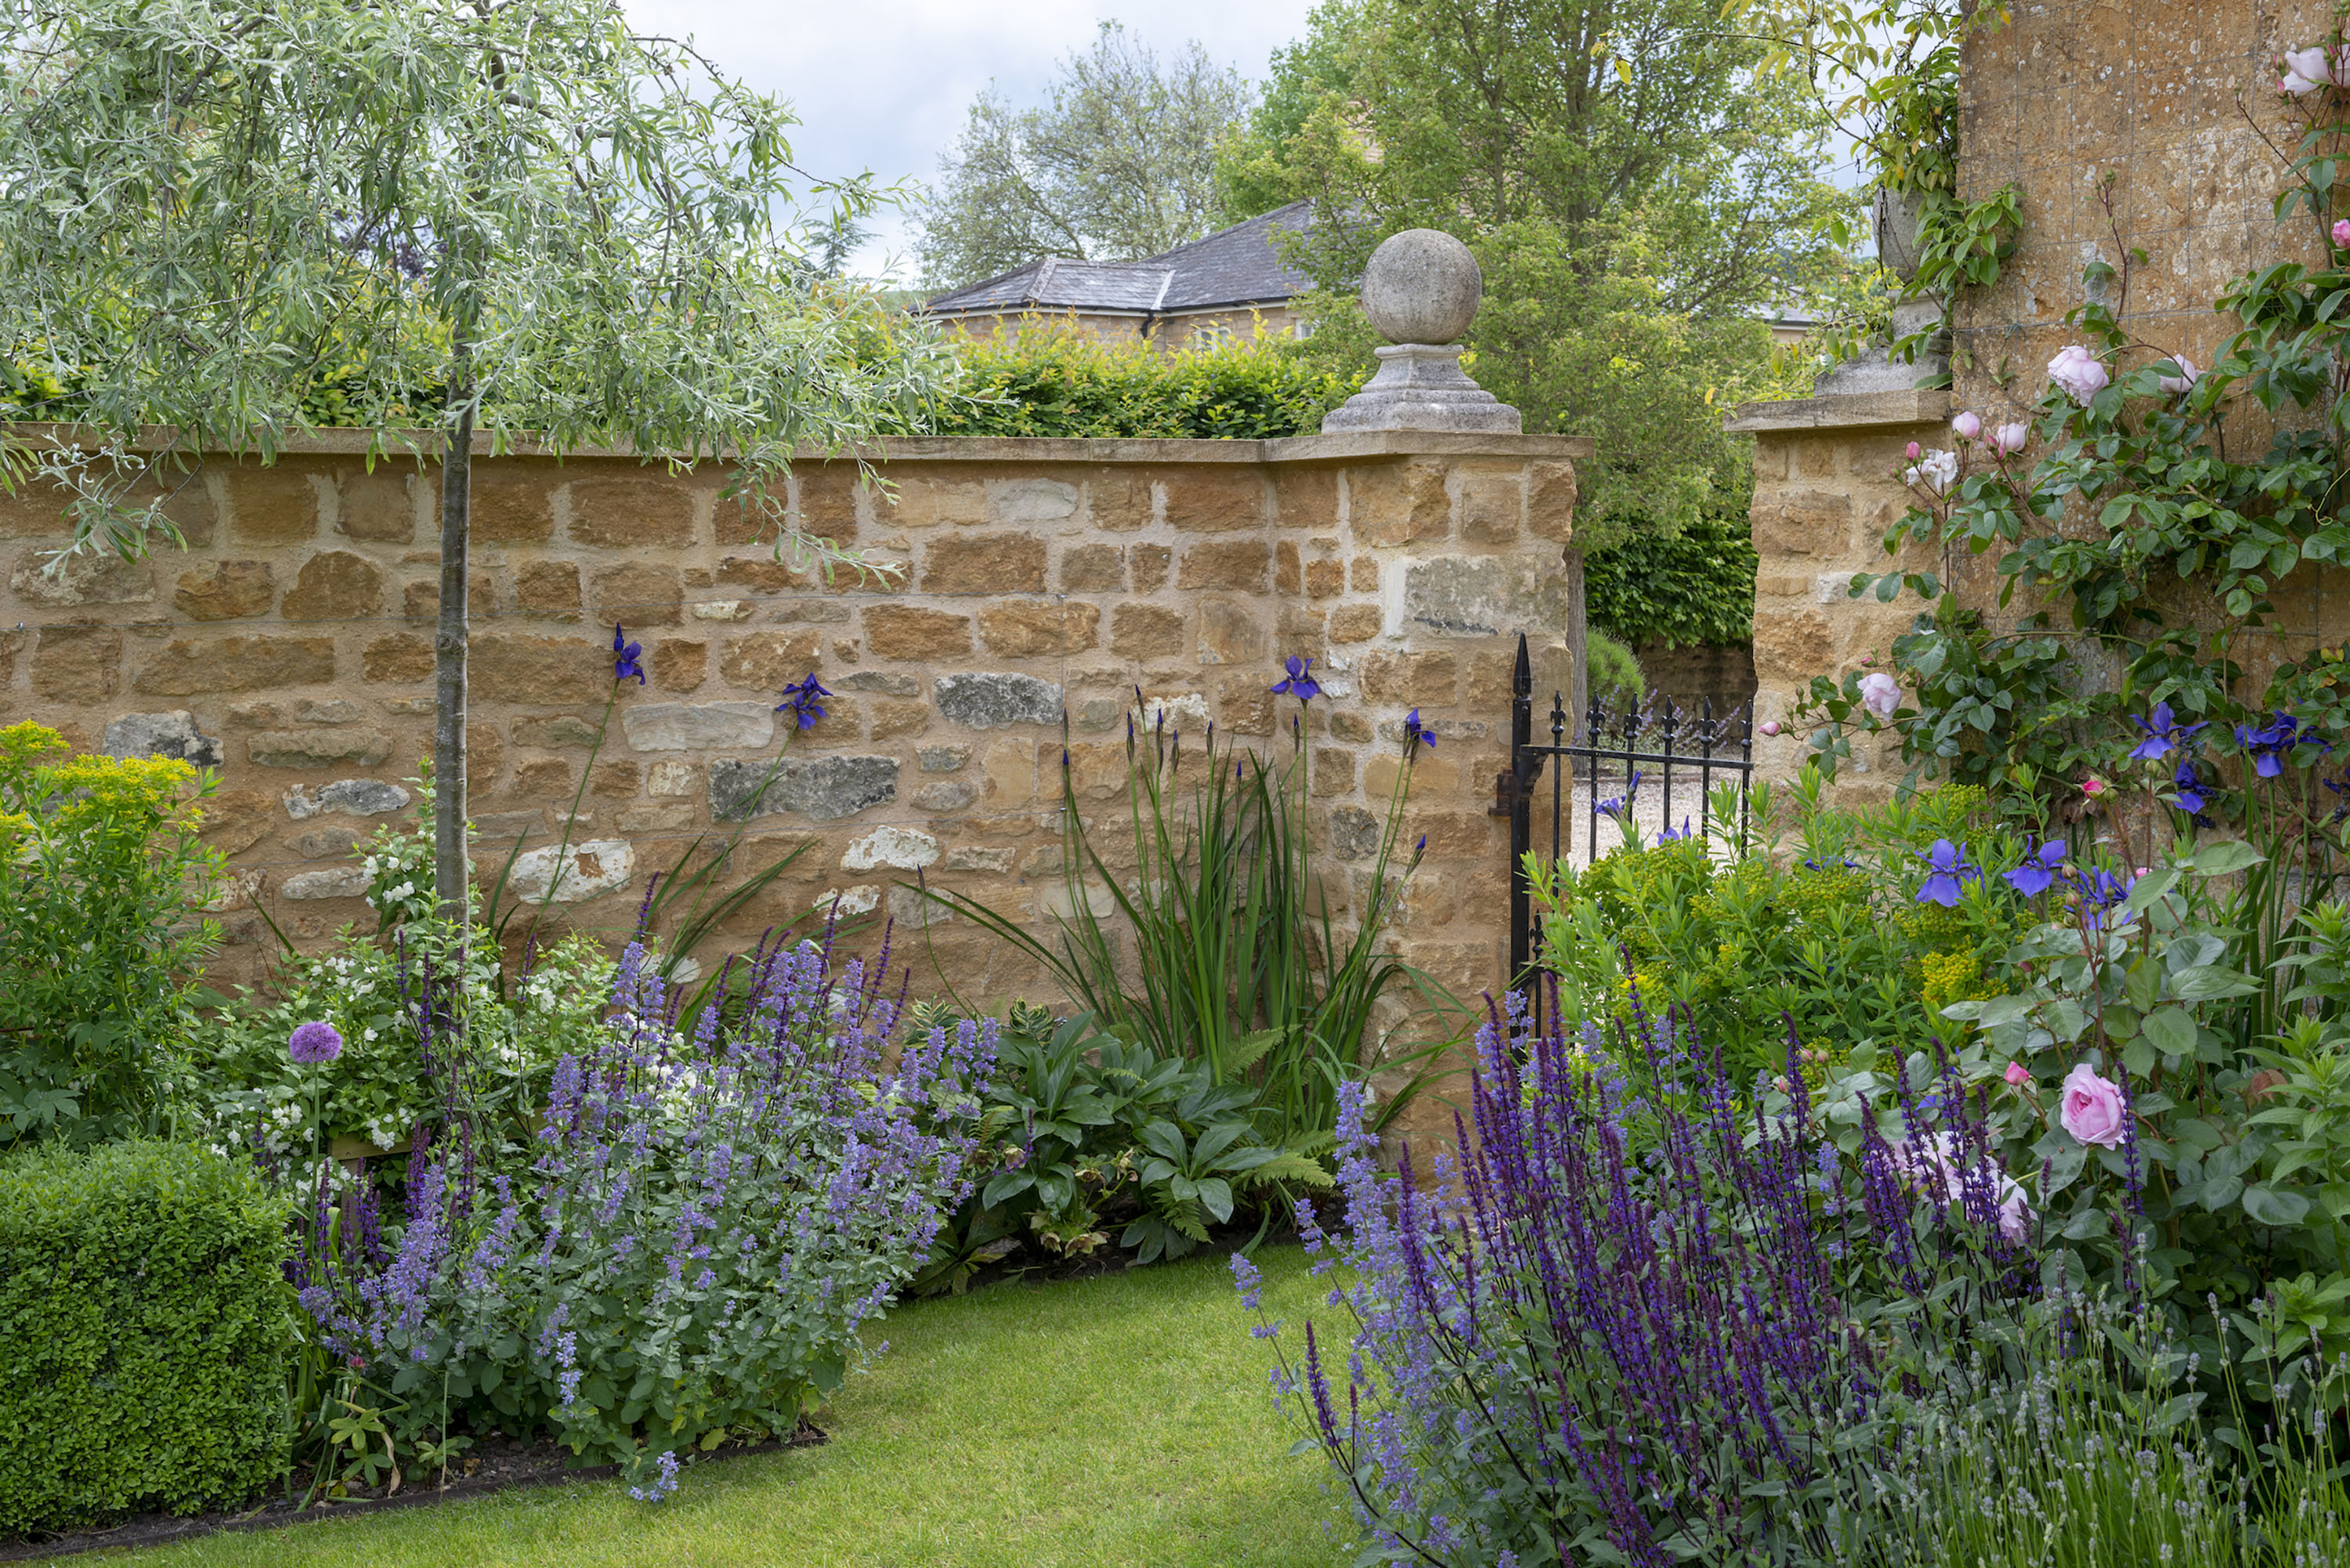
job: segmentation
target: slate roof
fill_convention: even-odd
[[[1302,229],[1311,221],[1309,204],[1298,202],[1153,256],[1128,262],[1101,263],[1045,256],[999,276],[931,297],[921,308],[928,315],[986,314],[1033,308],[1155,315],[1283,301],[1308,290],[1311,280],[1283,264],[1273,244],[1275,231]]]

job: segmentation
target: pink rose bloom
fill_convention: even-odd
[[[2321,46],[2314,46],[2303,49],[2286,52],[2282,58],[2286,71],[2285,90],[2299,95],[2333,82],[2334,77],[2325,48]],[[2302,83],[2297,87],[2293,84],[2295,78]]]
[[[2029,426],[2023,423],[2011,423],[1999,426],[1993,431],[1991,444],[2001,452],[2012,453],[2021,451],[2028,441],[2030,432]]]
[[[2345,248],[2350,248],[2350,218],[2334,222],[2332,230],[2332,236],[2335,245]]]
[[[2085,794],[2092,798],[2096,797],[2106,791],[2108,786],[2102,779],[2095,775],[2091,775],[2085,779],[2081,786]]]
[[[2010,1061],[2003,1073],[2004,1081],[2012,1087],[2022,1087],[2033,1082],[2033,1074],[2019,1062]]]
[[[2060,1122],[2066,1131],[2083,1143],[2112,1147],[2122,1142],[2126,1116],[2120,1087],[2084,1062],[2073,1067],[2062,1085]]]
[[[1880,671],[1872,673],[1862,680],[1859,690],[1862,703],[1880,721],[1889,720],[1898,709],[1901,700],[1901,690],[1898,682],[1891,676]]]
[[[2050,379],[2076,403],[2085,406],[2095,394],[2108,384],[2109,376],[2102,362],[2085,347],[2073,344],[2064,348],[2048,365]]]
[[[2164,393],[2183,394],[2192,389],[2199,375],[2197,366],[2184,356],[2173,356],[2173,361],[2180,373],[2177,376],[2162,376],[2158,378],[2158,386]]]
[[[1981,421],[1979,416],[1971,411],[1965,411],[1952,420],[1952,430],[1962,440],[1972,440],[1979,436],[1981,429]]]
[[[1775,737],[1782,732],[1782,726],[1778,721],[1767,721],[1760,726],[1760,732],[1767,737]]]
[[[1999,1210],[1999,1227],[2002,1236],[2012,1243],[2021,1243],[2029,1239],[2033,1212],[2026,1200],[2024,1189],[2013,1179],[2002,1176],[2002,1196]]]
[[[1918,459],[1921,455],[1920,444],[1914,441],[1908,443],[1905,450],[1906,456],[1913,462]]]

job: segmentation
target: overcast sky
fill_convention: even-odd
[[[627,0],[630,16],[649,30],[691,36],[726,71],[752,86],[792,99],[804,124],[793,145],[797,164],[815,174],[845,174],[868,169],[887,182],[933,179],[939,156],[958,135],[971,100],[993,82],[1017,104],[1036,101],[1058,60],[1089,46],[1100,21],[1116,20],[1164,55],[1196,36],[1221,60],[1261,80],[1272,50],[1302,33],[1313,0]],[[904,218],[890,213],[878,227],[882,236],[858,257],[858,270],[878,275],[894,255],[910,281],[910,237]]]

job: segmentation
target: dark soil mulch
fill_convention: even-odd
[[[608,1478],[617,1473],[616,1466],[567,1467],[571,1456],[549,1438],[528,1442],[491,1437],[450,1470],[445,1487],[432,1478],[402,1485],[395,1493],[378,1490],[297,1508],[296,1501],[280,1497],[245,1509],[184,1517],[158,1514],[139,1514],[108,1529],[26,1537],[0,1536],[0,1563],[19,1562],[115,1548],[166,1544],[226,1531],[256,1531],[440,1503],[515,1489]],[[727,1458],[822,1444],[829,1439],[805,1418],[788,1438],[723,1448],[691,1459]]]

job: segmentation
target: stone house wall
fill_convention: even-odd
[[[704,832],[728,833],[784,742],[772,710],[781,686],[813,670],[837,695],[825,720],[793,742],[743,842],[737,875],[801,844],[801,858],[734,922],[738,941],[825,898],[895,915],[919,995],[948,978],[969,999],[1049,994],[1042,978],[965,919],[941,920],[917,943],[916,874],[1045,926],[1066,894],[1060,873],[1062,773],[1115,860],[1125,832],[1126,721],[1138,685],[1194,754],[1211,719],[1221,741],[1286,748],[1292,707],[1268,694],[1281,656],[1312,654],[1328,693],[1308,711],[1312,799],[1336,908],[1358,898],[1412,708],[1440,737],[1413,776],[1407,834],[1429,843],[1396,938],[1397,950],[1471,997],[1501,978],[1508,824],[1486,814],[1505,760],[1509,663],[1516,632],[1561,624],[1578,441],[1385,432],[1267,441],[906,440],[872,453],[895,502],[844,462],[803,462],[788,490],[804,527],[901,569],[893,580],[821,577],[781,563],[709,465],[675,473],[623,458],[482,457],[476,463],[469,753],[479,879],[525,834],[516,885],[555,894],[565,923],[617,941],[631,930],[648,881]],[[268,468],[209,460],[172,503],[188,542],[130,563],[85,556],[52,578],[42,562],[67,536],[54,497],[0,501],[0,722],[38,720],[88,748],[182,750],[219,772],[210,829],[239,881],[224,979],[249,979],[272,941],[250,898],[304,942],[370,918],[351,846],[406,814],[408,785],[431,751],[438,468],[363,463],[357,441],[317,439]],[[589,754],[612,683],[613,625],[642,643],[650,684],[623,686],[600,753]],[[584,773],[586,793],[560,875],[553,848]]]
[[[1163,353],[1211,348],[1232,340],[1253,341],[1297,336],[1305,319],[1284,301],[1258,306],[1216,310],[1196,310],[1153,316],[1128,313],[1032,310],[1019,315],[975,314],[939,318],[953,332],[974,340],[989,341],[1029,332],[1072,333],[1094,342],[1123,347],[1143,339]]]

